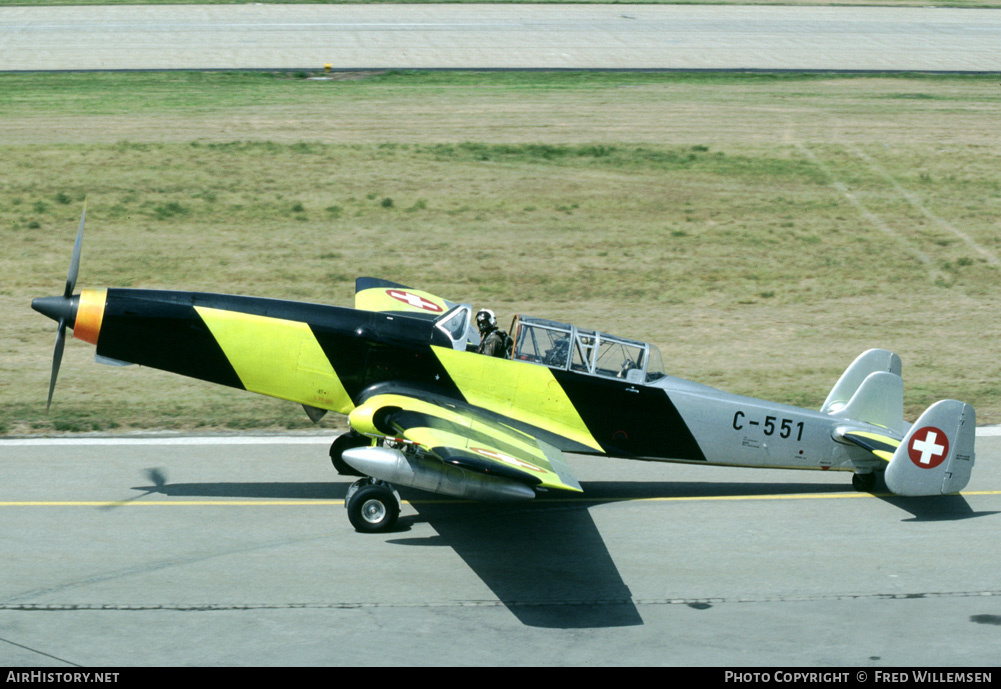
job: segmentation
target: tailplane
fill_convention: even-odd
[[[930,406],[912,426],[894,453],[884,474],[887,487],[895,494],[905,496],[923,496],[956,493],[963,489],[969,481],[975,457],[975,412],[972,406],[955,400],[943,400]]]

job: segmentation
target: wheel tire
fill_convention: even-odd
[[[877,481],[877,477],[875,473],[868,473],[864,474],[856,473],[852,477],[852,484],[854,489],[859,492],[872,492],[876,485]]]
[[[370,444],[371,440],[367,437],[350,430],[349,432],[338,436],[333,442],[329,451],[330,458],[333,465],[338,474],[348,476],[365,476],[352,467],[343,460],[343,452],[351,448],[360,447]]]
[[[359,487],[348,499],[347,508],[349,520],[356,530],[363,533],[374,533],[388,531],[394,527],[400,514],[400,507],[394,491],[382,484],[370,484]]]

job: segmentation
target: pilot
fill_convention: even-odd
[[[507,348],[508,335],[497,327],[497,320],[493,310],[483,308],[476,315],[477,327],[481,337],[481,341],[476,351],[485,355],[504,358],[507,356]]]

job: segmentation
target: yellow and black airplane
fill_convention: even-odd
[[[564,456],[565,452],[658,461],[850,471],[857,490],[872,490],[881,472],[889,489],[899,495],[936,495],[957,492],[967,485],[974,461],[975,414],[972,406],[950,399],[933,404],[913,425],[904,422],[901,359],[885,349],[865,351],[843,374],[818,412],[731,394],[667,375],[655,345],[549,320],[519,316],[512,322],[512,349],[504,359],[475,353],[478,338],[471,307],[381,279],[358,278],[354,308],[210,293],[132,289],[87,289],[73,295],[79,268],[85,208],[63,296],[34,299],[31,307],[59,322],[48,398],[51,402],[68,326],[77,338],[95,345],[98,360],[139,364],[299,403],[315,422],[328,410],[347,415],[351,431],[332,442],[330,456],[339,473],[363,476],[349,489],[346,504],[351,522],[359,531],[384,531],[394,526],[401,507],[393,483],[451,496],[485,500],[530,499],[543,490],[582,491]]]

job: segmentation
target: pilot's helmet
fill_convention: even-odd
[[[476,314],[476,321],[479,332],[482,333],[486,330],[498,327],[497,326],[497,320],[493,310],[483,308]]]

